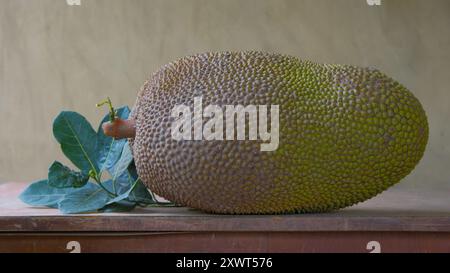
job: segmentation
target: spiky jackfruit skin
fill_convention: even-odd
[[[428,126],[425,113],[420,103],[405,87],[377,70],[344,65],[324,65],[300,60],[294,57],[257,52],[225,52],[221,53],[208,53],[187,57],[164,66],[149,79],[142,88],[130,117],[136,120],[136,137],[131,143],[138,172],[141,178],[152,191],[176,203],[214,213],[257,214],[303,212],[323,212],[342,208],[371,198],[399,181],[412,171],[423,155],[428,137]],[[178,104],[193,105],[194,96],[203,95],[203,105],[280,105],[280,141],[278,149],[272,152],[260,152],[261,141],[176,141],[171,138],[171,109]]]

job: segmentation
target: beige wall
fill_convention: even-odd
[[[447,187],[450,183],[450,0],[382,0],[381,7],[369,7],[364,0],[293,0],[289,1],[271,0],[163,0],[159,1],[141,0],[81,0],[82,6],[68,6],[65,0],[0,0],[0,84],[0,181],[26,181],[45,177],[48,166],[53,160],[63,158],[51,131],[53,118],[64,108],[84,113],[96,125],[103,113],[94,107],[95,103],[109,95],[116,104],[132,105],[136,92],[149,74],[165,63],[184,55],[206,51],[256,49],[290,54],[320,62],[375,66],[405,84],[422,102],[428,114],[430,125],[430,139],[426,155],[416,170],[402,183],[400,187],[431,188]]]

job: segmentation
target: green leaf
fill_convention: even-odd
[[[134,190],[132,191],[127,199],[128,200],[136,202],[143,204],[155,204],[156,202],[150,193],[147,187],[139,180],[136,185]]]
[[[135,189],[130,195],[129,200],[134,201],[141,203],[148,204],[152,204],[157,203],[157,200],[155,200],[154,196],[150,193],[148,188],[143,184],[141,180],[140,179],[138,183],[135,188]],[[134,161],[129,165],[127,172],[128,178],[134,181],[138,179],[138,175]]]
[[[20,194],[19,199],[25,203],[32,206],[46,206],[55,208],[60,201],[64,199],[65,195],[75,190],[73,189],[61,189],[53,187],[49,185],[47,180],[42,180],[35,182],[30,185]]]
[[[127,170],[133,160],[133,156],[132,155],[130,146],[127,141],[127,143],[123,148],[121,155],[119,159],[113,167],[109,170],[111,175],[114,181],[116,179]]]
[[[129,201],[122,200],[122,201],[110,204],[107,205],[99,210],[99,211],[104,212],[127,212],[132,210],[136,207],[136,203],[132,202],[127,202]]]
[[[137,202],[141,204],[147,205],[168,206],[175,206],[177,205],[169,201],[161,202],[159,202],[151,191],[144,185],[140,179],[139,180],[139,181],[135,188],[130,194],[130,196],[126,199],[128,200]],[[128,168],[128,173],[129,179],[134,180],[138,179],[138,176],[136,168],[134,161],[133,161]]]
[[[102,124],[110,120],[109,113],[103,119],[100,124],[97,133],[97,163],[101,171],[108,170],[114,166],[119,159],[121,155],[123,149],[128,140],[124,139],[117,140],[111,137],[105,135],[102,128]],[[117,109],[117,117],[123,119],[127,119],[130,112],[129,108],[125,106]]]
[[[81,115],[75,112],[63,111],[55,119],[53,125],[53,132],[56,139],[60,144],[63,152],[72,163],[81,170],[80,172],[72,170],[58,161],[54,162],[49,169],[48,180],[42,180],[32,184],[20,195],[21,199],[28,204],[36,206],[46,206],[57,207],[64,213],[79,213],[99,211],[106,212],[129,211],[137,205],[156,203],[151,194],[138,178],[131,151],[126,139],[118,140],[105,136],[101,125],[109,120],[109,114],[104,117],[96,133],[87,120]],[[106,181],[101,184],[89,183],[90,175],[99,182],[103,170],[108,170],[114,179]],[[130,112],[128,106],[117,109],[117,116],[122,119],[127,119]],[[118,195],[113,198],[105,189]]]
[[[93,212],[98,210],[102,208],[109,202],[110,198],[107,192],[102,189],[98,184],[88,183],[86,186],[64,196],[64,199],[58,203],[58,207],[60,211],[66,214]]]
[[[61,162],[56,161],[49,167],[48,178],[48,184],[53,187],[60,188],[78,188],[83,186],[87,183],[90,178],[88,174],[74,171],[65,166]]]
[[[112,204],[113,203],[118,202],[125,199],[129,197],[130,193],[132,193],[134,190],[136,186],[139,181],[140,180],[135,180],[137,181],[134,181],[127,191],[110,200],[108,203],[108,204]]]
[[[155,204],[156,202],[153,198],[149,191],[141,181],[138,177],[135,166],[132,160],[127,169],[123,172],[119,176],[114,178],[114,181],[109,181],[102,184],[110,191],[116,190],[115,191],[118,196],[115,199],[115,201],[124,200],[137,203],[144,204]],[[131,190],[133,186],[135,188]]]
[[[127,200],[144,204],[154,204],[157,202],[150,193],[147,187],[142,183],[140,179],[138,181],[138,176],[136,170],[134,162],[132,162],[129,166],[127,170],[120,175],[116,180],[116,184],[119,192],[123,193],[124,189],[129,190],[133,185],[136,180],[137,182],[135,186],[134,185],[134,190],[129,193]]]
[[[94,171],[96,176],[98,176],[100,171],[97,161],[98,156],[97,153],[97,135],[87,120],[79,114],[75,112],[63,111],[55,118],[53,125],[53,133],[56,139],[60,144],[63,152],[72,163],[84,172]]]

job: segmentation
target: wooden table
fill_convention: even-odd
[[[69,215],[62,215],[55,209],[29,207],[16,198],[26,185],[22,183],[7,183],[0,185],[0,252],[113,252],[367,252],[450,252],[450,199],[448,192],[442,191],[429,192],[392,189],[375,198],[355,206],[334,213],[316,214],[253,216],[211,215],[187,208],[153,208],[137,209],[129,213],[116,213]]]

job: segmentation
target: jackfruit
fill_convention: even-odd
[[[239,214],[256,214],[324,212],[343,208],[371,198],[398,182],[412,171],[423,155],[428,139],[428,124],[424,110],[417,98],[401,84],[376,69],[344,65],[319,64],[284,55],[250,51],[252,52],[237,52],[206,53],[182,58],[161,68],[142,87],[130,116],[136,127],[135,135],[130,141],[138,173],[143,182],[155,193],[175,203],[214,213]],[[203,115],[201,120],[193,116],[187,134],[193,136],[191,140],[172,138],[174,117],[170,113],[178,105],[186,105],[194,113],[194,100],[200,98],[203,105],[215,105],[224,110],[226,105],[267,106],[267,116],[271,105],[279,106],[279,118],[279,132],[279,144],[271,150],[261,151],[262,138],[251,138],[228,140],[223,127],[223,140],[216,138],[209,140],[194,137],[196,124],[205,125],[209,120]],[[246,121],[247,126],[251,117],[247,112]]]

